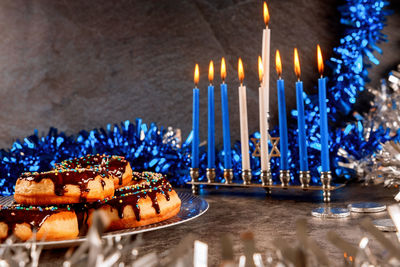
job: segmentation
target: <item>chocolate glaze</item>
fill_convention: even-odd
[[[125,174],[126,167],[128,163],[124,157],[117,156],[99,155],[87,155],[87,156],[70,160],[63,161],[61,164],[56,166],[58,168],[68,168],[72,169],[79,168],[101,168],[105,170],[108,174],[108,175],[116,177],[119,179],[119,185],[122,185],[122,180],[124,172]]]
[[[74,204],[72,207],[76,214],[78,223],[79,231],[79,235],[82,236],[86,235],[88,228],[87,219],[88,221],[89,213],[89,209],[88,205],[84,204]]]
[[[140,199],[149,197],[152,201],[152,205],[158,215],[160,212],[160,207],[157,200],[157,193],[160,193],[164,195],[167,201],[170,201],[169,192],[173,189],[166,179],[160,179],[155,181],[151,181],[147,184],[142,184],[140,185],[122,188],[115,191],[115,197],[105,203],[113,208],[117,209],[120,218],[123,218],[123,210],[127,205],[131,205],[135,213],[137,221],[140,221],[140,208],[138,204]]]
[[[31,173],[24,173],[18,178],[22,180],[33,181],[39,183],[43,179],[49,179],[53,182],[55,194],[58,196],[64,195],[66,186],[68,184],[75,185],[79,186],[81,194],[80,195],[80,202],[86,202],[86,198],[89,191],[89,189],[87,188],[89,181],[94,180],[95,176],[101,175],[102,177],[106,177],[105,173],[99,170],[93,169],[76,169],[74,170],[67,169],[63,170],[57,170],[48,172],[38,173],[39,172]],[[102,180],[103,189],[105,184]]]

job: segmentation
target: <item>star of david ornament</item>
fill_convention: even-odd
[[[271,137],[268,133],[268,138],[270,141],[272,145],[272,149],[270,150],[269,157],[280,157],[280,152],[278,146],[280,139],[280,137]],[[251,138],[251,140],[255,146],[255,149],[253,153],[251,154],[255,157],[260,157],[260,145],[259,143],[260,139],[258,138]]]

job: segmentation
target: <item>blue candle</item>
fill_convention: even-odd
[[[309,171],[308,165],[307,146],[306,141],[305,120],[304,111],[303,88],[303,84],[300,80],[300,64],[297,49],[295,48],[294,52],[295,72],[298,79],[296,83],[296,97],[298,117],[298,131],[299,151],[300,171]]]
[[[207,168],[212,169],[216,168],[215,167],[215,125],[214,104],[214,87],[212,83],[214,76],[214,72],[213,61],[211,61],[209,67],[209,78],[210,84],[208,87],[208,153],[207,157],[208,161]]]
[[[221,77],[223,82],[220,87],[221,89],[221,99],[222,111],[223,133],[224,158],[224,168],[227,169],[232,169],[231,148],[230,128],[229,115],[228,96],[227,89],[227,85],[224,81],[226,77],[226,69],[225,60],[226,59],[222,58],[221,65]]]
[[[319,100],[320,118],[320,124],[321,146],[321,158],[322,172],[326,172],[330,171],[329,156],[329,147],[328,140],[329,136],[328,131],[328,119],[327,115],[326,96],[326,78],[323,77],[323,62],[321,50],[319,44],[317,47],[318,67],[321,77],[318,81]]]
[[[193,111],[192,128],[193,132],[192,151],[192,168],[198,168],[199,166],[199,90],[197,86],[199,79],[199,69],[198,64],[196,64],[195,71],[195,79],[194,77],[195,83],[195,87],[193,90]]]
[[[279,50],[277,50],[276,55],[276,68],[279,78],[277,82],[278,107],[279,115],[279,121],[280,143],[280,170],[289,170],[288,161],[288,141],[287,126],[286,109],[285,96],[284,81],[285,80],[281,79],[282,68]]]

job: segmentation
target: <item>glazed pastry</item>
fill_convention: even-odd
[[[14,198],[18,204],[7,207],[0,207],[0,240],[3,240],[12,233],[24,241],[32,238],[35,231],[37,240],[58,240],[75,238],[79,235],[84,235],[86,230],[91,224],[93,213],[97,210],[103,210],[111,221],[107,230],[117,230],[141,226],[159,222],[175,216],[180,211],[181,201],[172,187],[162,174],[149,172],[133,173],[127,161],[122,157],[110,156],[88,156],[83,158],[62,162],[55,170],[41,173],[25,173],[17,180]],[[114,182],[117,181],[119,188],[115,189]]]
[[[143,176],[142,183],[135,185],[117,189],[113,198],[106,201],[95,203],[89,211],[89,216],[88,223],[90,226],[93,211],[100,209],[106,213],[111,220],[108,230],[117,230],[141,226],[159,222],[170,218],[176,215],[180,211],[181,201],[169,182],[160,174],[145,172]]]
[[[125,186],[131,181],[132,177],[132,169],[128,161],[124,157],[118,156],[114,156],[102,155],[96,154],[98,155],[87,155],[87,156],[64,161],[56,165],[56,169],[64,169],[87,168],[99,168],[103,169],[107,172],[110,177],[113,177],[114,183],[114,187],[117,188]]]
[[[112,179],[108,178],[107,173],[98,169],[64,169],[40,173],[36,172],[32,173],[24,173],[18,179],[15,188],[14,198],[17,203],[29,205],[42,205],[69,204],[85,202],[91,202],[111,198],[114,194],[114,184]]]
[[[21,206],[17,204],[9,207],[0,207],[0,240],[3,240],[12,234],[21,240],[25,241],[34,237],[34,232],[36,232],[35,240],[57,240],[72,239],[77,237],[79,232],[77,218],[75,212],[68,208],[59,208],[54,206],[44,207]]]

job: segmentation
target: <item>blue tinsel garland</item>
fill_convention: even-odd
[[[143,124],[138,118],[135,123],[127,121],[115,126],[108,125],[106,129],[96,129],[89,132],[83,130],[76,136],[67,136],[52,127],[46,136],[40,138],[37,132],[21,141],[15,142],[10,150],[0,150],[0,186],[2,195],[9,195],[13,193],[16,178],[24,171],[45,171],[53,167],[54,163],[67,159],[93,153],[100,153],[124,155],[131,163],[134,170],[152,170],[168,174],[172,182],[178,185],[182,185],[189,180],[188,171],[190,164],[190,150],[191,134],[180,148],[175,147],[173,140],[165,140],[166,129],[159,128],[153,123],[149,125]],[[343,130],[337,122],[352,111],[359,93],[364,90],[364,85],[367,79],[366,59],[375,64],[380,64],[373,54],[373,50],[382,53],[377,44],[387,38],[380,32],[385,25],[385,17],[390,13],[383,8],[388,5],[388,1],[376,0],[347,0],[345,4],[339,8],[341,15],[340,21],[345,27],[344,35],[340,40],[340,45],[334,49],[335,56],[330,59],[328,64],[332,71],[330,78],[328,94],[328,101],[331,136],[330,145],[331,167],[335,171],[336,177],[349,178],[350,174],[345,172],[337,164],[340,159],[337,152],[340,147],[344,148],[356,158],[361,158],[371,154],[378,149],[381,142],[391,139],[387,131],[381,128],[376,131],[370,132],[368,140],[360,133],[364,130],[359,123],[348,124]],[[307,134],[309,138],[308,149],[313,183],[318,183],[320,160],[319,114],[317,96],[305,96]],[[292,172],[292,180],[296,183],[298,164],[297,127],[290,127],[289,132],[289,165]],[[235,175],[238,179],[241,166],[240,142],[236,142],[232,151],[233,155],[233,167]],[[274,181],[278,180],[279,166],[279,158],[271,158],[271,164]],[[200,156],[201,172],[201,179],[205,179],[206,159],[206,154],[203,146]],[[219,151],[217,158],[217,176],[222,177],[223,165],[223,151]],[[251,162],[255,177],[259,174],[260,158],[252,157]],[[274,129],[269,133],[273,136],[279,136],[278,129]],[[250,149],[254,152],[254,144],[250,143]],[[259,133],[254,133],[251,137],[259,137]],[[297,113],[294,109],[291,114],[296,117]]]

